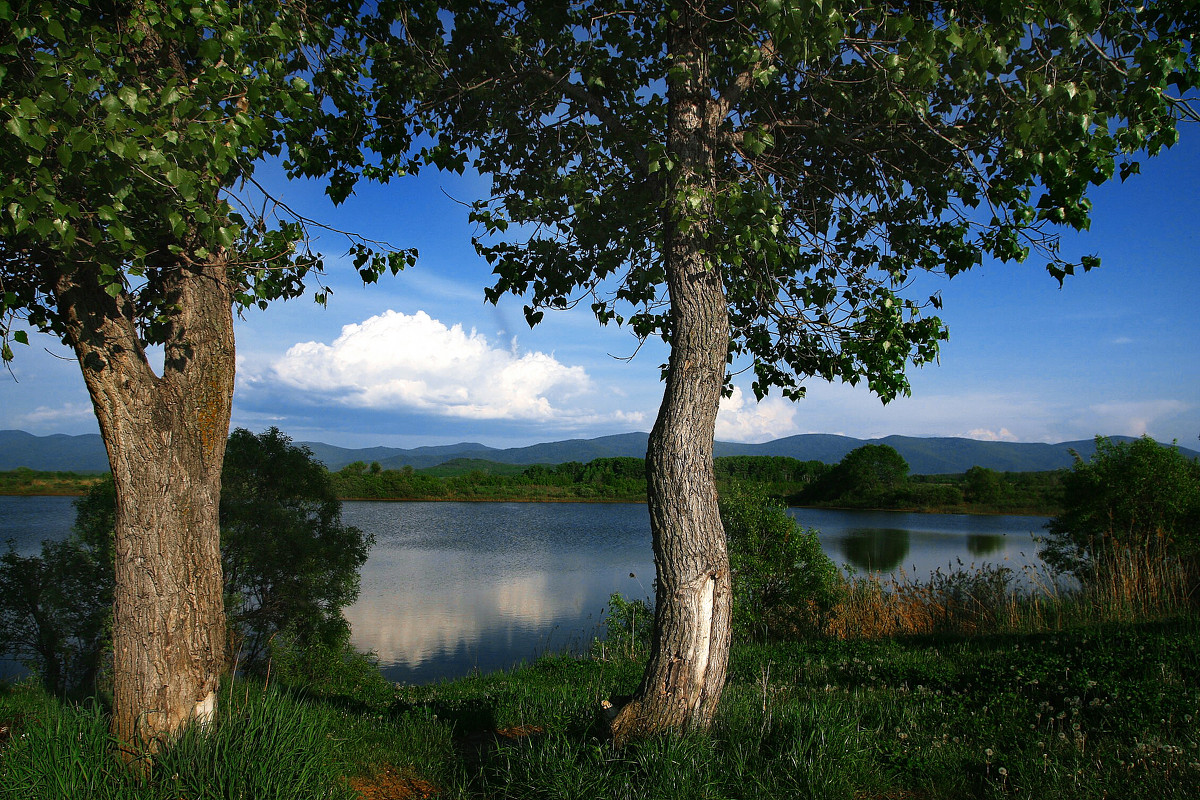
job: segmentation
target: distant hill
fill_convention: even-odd
[[[1044,471],[1068,467],[1074,462],[1070,451],[1077,451],[1085,460],[1095,453],[1094,441],[1090,439],[1053,444],[1035,443],[993,442],[951,437],[930,438],[897,436],[866,440],[829,434],[804,434],[757,444],[715,442],[715,456],[752,455],[772,455],[836,463],[852,450],[867,444],[886,444],[896,449],[908,461],[912,474],[961,473],[976,465],[1003,471]],[[643,457],[646,452],[648,433],[630,433],[589,439],[576,439],[545,443],[519,448],[498,449],[475,443],[410,449],[388,448],[348,450],[318,443],[304,443],[331,469],[336,470],[354,461],[377,461],[385,468],[398,468],[409,465],[417,469],[429,468],[457,458],[472,459],[511,464],[554,464],[570,461],[586,462],[601,457]],[[1200,453],[1186,448],[1179,449],[1189,457],[1200,458]],[[1132,441],[1132,437],[1118,437],[1113,441]]]
[[[8,471],[22,467],[43,471],[103,472],[110,470],[105,448],[99,434],[92,434],[72,436],[60,434],[45,436],[36,436],[20,430],[0,430],[0,470]]]
[[[1071,466],[1073,449],[1086,459],[1095,453],[1094,441],[1084,440],[1053,444],[994,442],[952,437],[928,438],[897,436],[866,440],[827,434],[802,434],[759,444],[716,442],[715,455],[773,455],[835,463],[852,450],[867,444],[886,444],[895,448],[908,462],[913,474],[961,473],[976,465],[1003,471],[1045,471]],[[648,434],[630,433],[587,439],[573,439],[502,450],[474,442],[407,449],[383,447],[349,449],[317,442],[302,442],[332,471],[356,461],[379,462],[382,467],[428,469],[460,458],[506,464],[555,464],[570,461],[587,462],[599,457],[645,456]],[[66,436],[58,435],[39,437],[22,431],[0,431],[0,471],[21,467],[49,471],[107,471],[107,457],[99,435]],[[1186,448],[1179,448],[1187,456],[1200,459],[1200,453]],[[1131,437],[1112,437],[1114,441],[1130,441]]]

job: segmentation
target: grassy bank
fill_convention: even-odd
[[[75,496],[84,494],[104,477],[103,473],[49,472],[19,468],[11,471],[0,471],[0,495],[33,496]]]
[[[772,643],[734,646],[729,681],[711,736],[656,737],[615,751],[596,731],[595,714],[601,699],[632,692],[641,674],[637,659],[548,656],[523,669],[432,685],[392,687],[378,675],[296,691],[239,680],[225,687],[219,720],[208,735],[190,734],[155,762],[145,780],[116,769],[102,709],[61,703],[26,683],[0,690],[0,797],[23,798],[402,798],[848,798],[1193,798],[1200,790],[1200,619],[1187,611],[1139,621],[1112,621],[1078,612],[1056,631],[996,633],[997,625],[978,622],[975,635],[948,633],[880,637],[868,630]]]

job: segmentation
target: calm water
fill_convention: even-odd
[[[375,533],[376,543],[363,570],[359,601],[346,611],[356,648],[375,650],[386,675],[393,681],[422,682],[503,668],[550,650],[584,647],[595,636],[608,596],[616,590],[631,598],[650,597],[653,573],[648,517],[644,506],[627,504],[449,503],[363,502],[345,503],[344,521]],[[818,528],[824,549],[837,564],[848,564],[860,572],[902,573],[917,579],[952,566],[1003,562],[1015,569],[1038,564],[1032,537],[1041,532],[1044,517],[952,515],[793,509],[789,511],[803,526]],[[22,555],[37,553],[41,539],[66,537],[75,516],[70,498],[0,498],[0,542],[10,540]],[[0,674],[13,671],[13,665],[0,663]]]

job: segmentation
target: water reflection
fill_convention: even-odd
[[[356,648],[375,650],[385,674],[394,681],[422,682],[503,668],[546,651],[583,646],[597,633],[601,612],[613,591],[631,598],[648,598],[654,574],[648,516],[644,505],[596,504],[429,503],[347,502],[344,507],[344,521],[375,533],[376,543],[363,570],[359,601],[346,611]],[[1024,565],[1039,565],[1031,536],[1042,531],[1045,518],[788,509],[801,525],[818,529],[823,549],[838,563],[885,575],[901,572],[919,581],[960,561],[1003,563],[1019,573]],[[64,539],[75,517],[70,498],[0,498],[0,550],[10,537],[21,554],[37,553],[41,539]],[[0,662],[0,677],[13,668]]]
[[[966,540],[966,547],[969,554],[976,557],[997,553],[1005,547],[1005,539],[1004,535],[984,534],[969,534]]]
[[[504,668],[547,651],[584,647],[596,633],[609,595],[618,591],[629,597],[644,597],[650,581],[629,576],[653,576],[648,520],[644,506],[574,504],[346,503],[345,521],[376,532],[377,542],[363,571],[359,601],[346,612],[357,648],[374,650],[390,680],[416,682]]]
[[[857,528],[849,531],[839,544],[839,550],[851,565],[860,570],[868,572],[892,572],[902,565],[910,550],[910,535],[907,530],[897,529]]]

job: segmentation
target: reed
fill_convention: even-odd
[[[793,633],[812,632],[839,639],[873,639],[900,636],[941,634],[970,635],[1059,631],[1071,626],[1158,620],[1190,612],[1199,600],[1194,564],[1151,545],[1141,549],[1128,548],[1111,555],[1094,577],[1082,585],[1044,569],[1026,568],[1018,572],[1004,565],[962,565],[936,573],[927,581],[917,581],[901,572],[897,577],[859,576],[845,578],[837,603],[819,616],[813,608],[798,609],[793,618]]]

